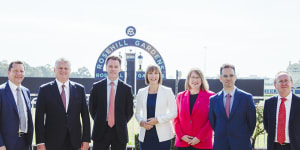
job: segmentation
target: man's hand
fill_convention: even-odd
[[[87,142],[82,142],[81,149],[79,150],[88,150],[89,146],[89,143]]]
[[[195,137],[187,144],[194,145],[195,145],[199,143],[201,141],[196,137]]]
[[[193,137],[188,135],[184,135],[181,139],[182,140],[189,144],[193,138]]]
[[[1,146],[0,149],[1,150],[6,150],[6,147],[5,146]]]
[[[45,144],[41,144],[37,145],[37,150],[46,150],[46,148]]]

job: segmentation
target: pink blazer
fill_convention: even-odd
[[[187,90],[182,92],[178,94],[176,99],[177,107],[177,115],[173,122],[176,134],[175,146],[180,147],[186,147],[190,146],[189,144],[184,141],[180,139],[185,135],[194,136],[192,137],[197,137],[200,141],[199,143],[193,146],[194,147],[200,149],[211,149],[213,148],[212,141],[212,135],[213,131],[211,127],[208,119],[209,105],[209,97],[213,95],[214,95],[214,93],[209,91],[202,91],[200,90],[192,111],[192,116],[190,113],[190,91]]]

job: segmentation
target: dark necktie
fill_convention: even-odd
[[[24,132],[25,132],[26,128],[26,120],[24,106],[24,102],[22,100],[22,93],[19,87],[17,89],[17,103],[18,111],[20,122],[20,130]]]
[[[113,127],[115,123],[115,116],[114,112],[116,111],[114,111],[115,105],[114,107],[115,103],[115,94],[114,83],[112,82],[110,83],[111,87],[109,102],[109,106],[108,119],[108,125],[111,127]]]
[[[284,102],[288,99],[285,98],[281,98],[281,102],[280,104],[278,118],[277,133],[277,139],[278,143],[283,144],[285,140],[285,133],[286,117],[286,110]]]
[[[65,86],[63,83],[62,88],[61,96],[62,100],[65,110],[66,110],[66,96],[64,88]]]
[[[230,103],[231,95],[229,94],[228,93],[226,97],[225,110],[227,118],[229,118],[230,110]]]

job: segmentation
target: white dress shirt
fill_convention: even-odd
[[[111,86],[110,83],[113,82],[114,84],[115,93],[114,94],[116,95],[118,81],[118,77],[116,80],[112,81],[111,80],[107,78],[107,114],[106,121],[107,121],[109,109],[110,97]]]
[[[28,131],[28,118],[27,109],[24,97],[23,92],[21,88],[21,85],[19,86],[21,91],[20,91],[22,95],[23,96],[21,96],[24,109],[24,111],[26,123],[27,124],[26,127],[25,131],[21,131],[19,128],[19,132],[22,132],[27,133]],[[17,90],[18,86],[17,86],[13,83],[10,81],[8,81],[9,86],[12,92],[16,105],[18,108],[17,97]],[[19,107],[18,110],[19,112]]]
[[[285,134],[285,143],[290,143],[289,132],[289,124],[290,112],[291,108],[292,96],[292,92],[290,92],[290,94],[286,97],[284,98],[288,99],[284,102],[286,110],[286,117]],[[281,98],[282,98],[278,93],[278,99],[276,113],[276,123],[275,138],[275,142],[279,142],[277,140],[277,133],[278,121],[278,117],[279,109],[281,102]]]
[[[68,79],[64,84],[65,86],[64,88],[66,97],[66,111],[65,109],[66,113],[68,109],[70,94],[69,81]],[[61,96],[62,88],[63,83],[59,81],[56,79],[57,84],[59,91],[59,92]]]

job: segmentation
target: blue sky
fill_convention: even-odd
[[[174,77],[176,70],[181,70],[184,76],[191,67],[199,67],[204,71],[206,76],[216,77],[222,64],[226,62],[234,64],[240,77],[252,75],[272,77],[279,71],[287,68],[289,61],[296,63],[300,61],[300,1],[266,0],[253,0],[249,1],[237,0],[190,0],[186,1],[166,0],[153,0],[149,1],[135,0],[95,1],[62,0],[41,1],[35,0],[19,1],[0,1],[0,60],[6,60],[11,61],[17,59],[23,60],[33,66],[49,64],[53,65],[56,59],[63,56],[71,59],[73,71],[82,66],[87,66],[93,75],[97,59],[102,51],[110,44],[120,39],[128,38],[125,33],[126,27],[132,25],[137,29],[137,34],[133,37],[145,41],[154,46],[160,53],[165,61],[168,79]],[[154,62],[145,52],[144,66]],[[130,48],[126,48],[116,52],[128,52]],[[133,52],[141,52],[138,48],[133,48]]]

